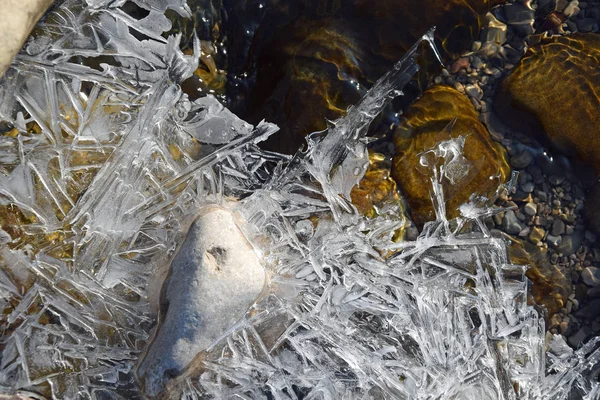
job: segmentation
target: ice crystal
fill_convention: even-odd
[[[148,15],[138,20],[123,11],[124,0],[67,0],[41,23],[0,84],[0,211],[2,226],[0,233],[0,393],[33,392],[52,399],[129,399],[141,396],[134,372],[156,321],[157,294],[162,277],[194,214],[204,205],[235,200],[235,211],[244,217],[241,227],[271,276],[270,290],[224,335],[167,385],[162,398],[388,399],[536,399],[599,398],[596,366],[600,358],[596,338],[577,351],[570,350],[559,336],[545,338],[542,320],[526,301],[525,267],[509,264],[504,241],[491,237],[481,219],[491,212],[480,197],[461,207],[463,217],[448,222],[443,205],[444,182],[463,180],[472,164],[461,153],[461,138],[443,143],[422,156],[423,166],[431,172],[432,194],[438,216],[414,242],[394,242],[394,232],[406,222],[394,209],[369,219],[360,215],[350,201],[350,190],[361,179],[368,162],[366,130],[372,120],[416,72],[415,47],[353,107],[323,133],[310,135],[307,150],[292,158],[260,150],[255,144],[277,131],[275,126],[264,122],[253,128],[208,96],[191,103],[178,85],[196,69],[200,46],[196,39],[194,56],[185,56],[178,48],[179,37],[162,37],[171,25],[163,13],[169,9],[189,18],[190,11],[184,0],[134,0]]]

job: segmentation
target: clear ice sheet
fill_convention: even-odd
[[[323,133],[310,135],[307,149],[292,158],[261,150],[255,145],[278,130],[266,121],[253,128],[208,96],[191,103],[178,85],[195,70],[201,46],[197,40],[193,57],[180,52],[178,37],[163,38],[171,23],[163,14],[168,8],[187,18],[191,13],[184,0],[134,1],[150,13],[139,21],[122,11],[123,0],[66,0],[39,27],[0,84],[0,119],[12,129],[0,137],[0,204],[4,230],[0,230],[0,394],[31,391],[53,399],[128,399],[140,397],[134,369],[156,322],[156,296],[165,269],[199,207],[236,198],[246,236],[263,260],[271,279],[270,291],[248,311],[244,318],[167,387],[164,398],[205,398],[282,399],[595,399],[599,397],[597,338],[573,352],[559,336],[545,337],[542,318],[527,303],[525,267],[509,264],[505,242],[491,237],[481,220],[491,212],[480,197],[461,207],[462,218],[446,221],[443,203],[444,183],[464,178],[471,164],[461,154],[461,139],[446,142],[422,156],[423,166],[430,171],[432,192],[438,219],[428,224],[415,242],[393,242],[394,232],[406,222],[397,210],[381,210],[375,218],[363,218],[350,202],[350,191],[364,174],[368,161],[366,132],[371,121],[418,70],[414,60],[416,46],[354,106]],[[147,37],[138,41],[132,29]]]

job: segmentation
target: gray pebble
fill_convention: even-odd
[[[533,216],[536,214],[537,210],[536,204],[529,202],[527,203],[526,203],[523,209],[523,211],[526,215]]]
[[[561,243],[562,239],[560,236],[556,236],[548,234],[546,238],[546,242],[551,245],[551,246],[556,247]]]
[[[594,267],[586,267],[581,273],[581,277],[585,284],[589,286],[595,287],[600,285],[600,271],[598,268]]]
[[[470,84],[465,87],[465,89],[466,93],[470,96],[479,100],[483,97],[483,92],[480,87],[476,84]]]
[[[565,233],[565,225],[563,221],[559,220],[555,220],[552,225],[551,234],[554,236],[559,236]]]
[[[533,182],[525,182],[521,187],[524,192],[528,193],[532,193],[534,189],[535,186]]]
[[[516,169],[523,169],[527,167],[533,160],[533,157],[528,151],[524,150],[511,157],[510,162],[512,166]]]
[[[510,234],[517,234],[522,231],[523,227],[519,220],[517,219],[516,215],[513,210],[509,210],[505,212],[505,214],[502,223],[502,225],[505,231]]]

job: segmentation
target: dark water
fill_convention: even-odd
[[[446,61],[465,51],[478,34],[483,15],[492,7],[487,1],[445,1],[379,0],[325,1],[303,0],[290,1],[268,0],[259,1],[216,0],[189,2],[195,16],[191,22],[172,16],[175,31],[184,33],[183,48],[190,47],[194,28],[200,39],[212,42],[216,51],[214,57],[216,63],[227,75],[224,100],[229,108],[241,117],[253,123],[266,119],[279,125],[282,132],[266,142],[266,148],[292,154],[302,145],[305,134],[325,129],[327,120],[334,120],[359,99],[377,79],[387,71],[417,39],[433,26],[437,27],[436,39]],[[374,128],[374,134],[385,135],[397,121],[397,112],[413,101],[440,71],[440,65],[427,50],[420,55],[421,72],[406,90],[406,95],[398,100],[381,118],[379,126]],[[194,83],[188,82],[193,89]]]

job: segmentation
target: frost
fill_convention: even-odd
[[[0,393],[33,392],[52,399],[129,399],[141,396],[135,373],[141,355],[156,324],[157,297],[166,269],[198,209],[235,200],[241,228],[270,273],[270,289],[234,327],[166,386],[165,398],[178,398],[371,399],[538,399],[597,398],[600,392],[595,366],[600,360],[597,338],[574,352],[558,336],[545,338],[542,320],[527,302],[525,267],[509,264],[504,241],[491,237],[481,219],[491,213],[483,197],[461,207],[462,217],[448,222],[444,214],[444,183],[467,179],[474,165],[462,155],[461,139],[450,140],[423,154],[423,167],[429,169],[437,217],[414,242],[393,242],[394,232],[406,222],[396,210],[365,219],[350,202],[350,191],[363,175],[368,162],[366,130],[373,119],[418,70],[414,60],[416,46],[353,107],[323,133],[310,135],[307,149],[292,158],[260,150],[256,144],[277,131],[274,125],[264,122],[253,128],[208,96],[191,103],[178,85],[196,69],[201,46],[197,40],[193,57],[179,51],[179,37],[162,37],[171,24],[163,13],[170,8],[186,18],[191,13],[184,0],[134,1],[150,13],[139,21],[123,11],[124,0],[67,0],[41,24],[0,84],[0,211],[2,226],[0,233]]]

